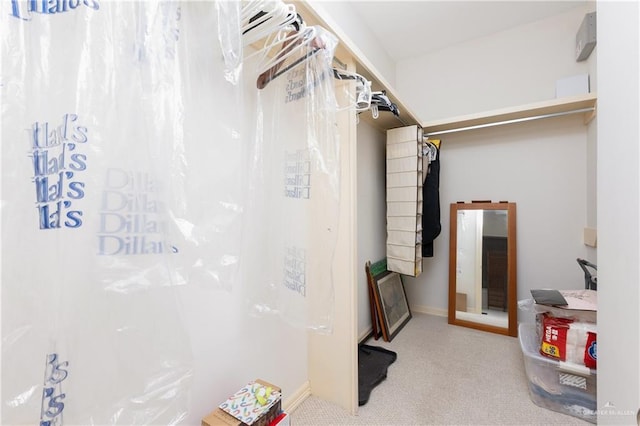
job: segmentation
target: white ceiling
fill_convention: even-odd
[[[452,45],[485,36],[552,16],[586,4],[585,0],[544,1],[540,0],[526,1],[521,0],[501,1],[438,1],[434,0],[410,1],[365,1],[360,0],[349,2],[366,24],[377,37],[389,56],[395,61],[436,50]]]

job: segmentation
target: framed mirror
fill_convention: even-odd
[[[485,202],[459,203],[450,204],[450,246],[448,323],[511,336],[517,336],[516,230],[516,203],[503,202],[497,203]]]

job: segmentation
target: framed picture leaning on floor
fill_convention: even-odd
[[[380,308],[382,318],[381,323],[384,332],[383,335],[385,341],[391,341],[404,326],[412,318],[403,284],[400,274],[394,272],[386,271],[386,272],[374,277],[373,280],[376,303]]]

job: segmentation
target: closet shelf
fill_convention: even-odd
[[[434,135],[461,131],[510,123],[544,118],[567,114],[580,113],[584,114],[586,124],[594,117],[597,97],[595,93],[580,95],[500,109],[485,112],[426,122],[422,124],[424,135]]]
[[[355,44],[332,20],[321,8],[317,8],[308,1],[295,1],[296,9],[304,18],[309,25],[319,25],[329,30],[337,37],[339,42],[335,55],[339,59],[351,57],[355,61],[356,67],[355,72],[361,75],[372,83],[372,91],[385,91],[390,101],[397,105],[400,113],[399,118],[387,111],[380,111],[378,119],[374,119],[370,110],[359,113],[359,119],[365,121],[381,131],[385,132],[390,129],[412,125],[419,125],[420,121],[412,111],[398,99],[390,85],[367,59]]]

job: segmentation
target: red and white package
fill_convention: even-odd
[[[592,369],[596,369],[597,353],[597,334],[595,324],[591,323],[575,321],[568,318],[559,318],[551,316],[546,313],[542,315],[542,331],[540,353],[545,356],[559,360],[585,366]]]

